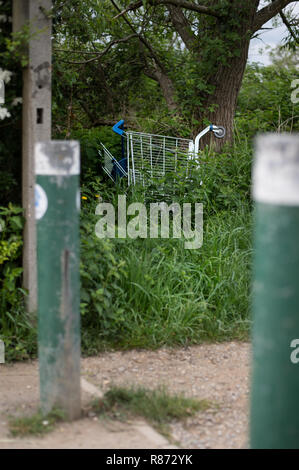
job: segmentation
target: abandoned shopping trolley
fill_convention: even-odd
[[[113,126],[113,131],[122,136],[122,158],[118,161],[102,143],[99,152],[103,157],[103,169],[110,178],[115,181],[120,177],[126,177],[128,181],[128,185],[134,185],[137,183],[145,184],[146,179],[151,181],[161,178],[170,172],[176,172],[180,165],[186,166],[186,171],[188,171],[188,162],[197,158],[199,151],[199,143],[201,138],[210,131],[214,133],[215,137],[222,138],[226,135],[224,127],[211,125],[207,127],[198,134],[194,141],[189,139],[151,134],[132,131],[124,131],[124,121],[121,120]]]

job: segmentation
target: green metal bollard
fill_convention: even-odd
[[[299,449],[299,363],[293,360],[294,346],[293,340],[299,338],[299,135],[277,134],[270,134],[257,137],[256,156],[253,171],[253,198],[255,202],[255,244],[253,294],[253,360],[250,427],[250,448],[277,449]]]
[[[37,221],[38,308],[38,338],[41,410],[45,415],[55,408],[60,408],[65,414],[67,419],[72,420],[81,416],[80,397],[80,335],[79,228],[80,197],[79,188],[80,158],[79,143],[74,141],[50,141],[37,143],[35,147],[35,168],[36,176],[35,199],[35,214]]]

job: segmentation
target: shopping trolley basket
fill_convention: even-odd
[[[110,178],[115,181],[119,177],[125,176],[128,180],[128,185],[140,183],[144,185],[146,181],[158,180],[170,172],[176,172],[178,168],[185,168],[188,173],[188,161],[197,159],[199,151],[199,143],[201,138],[210,131],[214,133],[215,137],[222,138],[225,136],[225,129],[221,126],[210,125],[198,134],[194,141],[190,139],[167,136],[131,131],[124,131],[123,127],[124,121],[122,120],[113,126],[113,131],[122,136],[122,159],[118,162],[107,149],[102,145],[102,154],[104,155],[103,168]],[[126,147],[124,144],[124,139],[126,139]]]
[[[100,151],[99,149],[99,154],[102,156],[103,160],[102,168],[112,181],[114,181],[119,177],[127,177],[126,164],[127,166],[126,159],[121,159],[123,160],[117,161],[117,160],[103,144],[104,143],[100,143],[101,147]]]

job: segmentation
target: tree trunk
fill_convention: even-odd
[[[219,151],[225,142],[233,142],[233,121],[236,109],[237,98],[241,85],[246,65],[250,40],[252,33],[257,9],[259,4],[259,0],[230,0],[226,6],[226,16],[215,18],[200,16],[196,35],[190,30],[190,25],[181,7],[168,6],[171,21],[174,28],[180,36],[186,46],[194,56],[194,60],[197,60],[199,67],[199,80],[204,81],[208,87],[200,96],[202,104],[195,114],[196,119],[200,124],[194,131],[195,136],[204,127],[207,120],[212,124],[226,127],[226,135],[224,139],[216,139],[212,133],[207,134],[201,141],[201,146],[212,143]],[[210,0],[209,7],[214,8],[219,6],[219,0]]]
[[[218,139],[211,133],[207,134],[201,141],[201,147],[207,145],[212,145],[216,150],[220,150],[225,142],[231,143],[233,139],[233,124],[236,108],[238,95],[240,90],[248,56],[249,41],[245,41],[243,45],[239,57],[235,57],[230,60],[224,65],[219,65],[218,70],[209,83],[216,88],[213,95],[209,95],[204,104],[205,110],[198,115],[198,119],[201,123],[200,128],[196,129],[195,135],[201,130],[204,125],[204,120],[208,120],[212,124],[225,127],[226,131],[225,139]]]
[[[157,79],[159,83],[160,87],[168,108],[171,111],[175,111],[177,108],[177,104],[175,100],[175,89],[173,84],[171,80],[167,75],[163,73],[158,70],[156,73]]]

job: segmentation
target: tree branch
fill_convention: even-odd
[[[169,5],[168,8],[170,14],[170,18],[175,29],[180,36],[188,50],[193,47],[196,37],[192,31],[189,23],[181,9],[172,5]]]
[[[119,12],[113,19],[116,19],[124,15],[130,11],[133,11],[140,8],[142,5],[143,7],[143,2],[140,0],[139,1],[132,3],[125,9]]]
[[[299,44],[299,39],[294,32],[292,28],[290,23],[284,13],[281,10],[280,15],[283,22],[287,28],[289,32],[297,44]]]
[[[53,48],[54,51],[57,52],[71,53],[91,55],[98,55],[98,51],[94,51],[78,50],[69,50],[65,49]]]
[[[161,71],[165,72],[165,68],[163,64],[155,52],[151,45],[142,35],[137,32],[131,23],[124,14],[122,16],[124,20],[132,31],[138,37],[140,41],[150,52],[152,57],[155,61],[158,66],[160,67]],[[110,0],[110,1],[118,12],[120,12],[120,10],[114,0]]]
[[[96,57],[83,61],[69,61],[62,59],[60,60],[66,63],[76,64],[77,65],[86,64],[100,59],[106,54],[107,54],[113,45],[129,41],[131,38],[139,36],[135,33],[123,38],[111,41],[103,51],[99,53],[95,52],[73,51],[62,50],[58,49],[53,49],[59,52],[76,53],[80,53],[97,54]]]
[[[183,0],[149,0],[149,4],[154,5],[152,6],[159,5],[172,5],[176,7],[180,7],[185,9],[212,16],[219,18],[222,16],[219,12],[208,7],[203,5],[199,5],[189,1]],[[133,11],[139,8],[143,5],[143,1],[137,1],[132,3],[124,10],[119,12],[119,13],[115,18],[122,16],[128,12]]]
[[[281,10],[291,3],[293,3],[297,0],[274,0],[272,3],[266,6],[260,10],[256,13],[253,25],[253,32],[255,32],[259,30],[266,22],[270,20],[275,16],[280,13]]]

